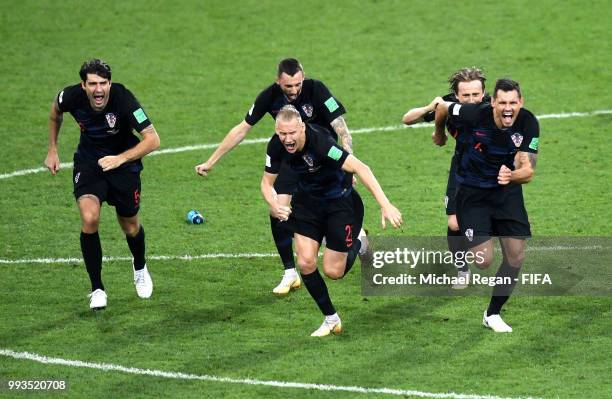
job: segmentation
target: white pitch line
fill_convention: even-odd
[[[212,254],[188,255],[159,255],[147,256],[148,259],[155,260],[181,260],[190,261],[203,259],[226,258],[265,258],[278,256],[278,254],[268,253],[240,253],[236,254],[222,253],[210,253]],[[27,264],[34,263],[43,264],[66,263],[81,263],[83,258],[71,258],[43,258],[21,259],[16,259],[12,260],[8,259],[0,259],[0,264]],[[126,257],[104,256],[102,260],[106,262],[121,261],[131,261],[133,257]]]
[[[277,257],[279,254],[271,253],[208,253],[210,254],[188,255],[157,255],[147,256],[148,259],[165,261],[176,260],[192,261],[206,259],[243,258],[262,258]],[[82,258],[71,257],[69,258],[34,258],[12,259],[4,259],[0,258],[0,264],[51,264],[82,263]],[[531,247],[527,246],[526,251],[533,252],[558,251],[597,250],[607,250],[612,249],[612,247],[594,245],[592,246],[541,246]],[[102,260],[106,262],[123,261],[131,261],[133,257],[105,256]]]
[[[0,355],[20,360],[28,360],[40,363],[101,370],[107,372],[112,371],[138,375],[144,375],[171,379],[204,381],[259,386],[266,386],[278,388],[288,388],[309,390],[346,392],[366,394],[385,394],[399,396],[409,396],[422,398],[475,399],[538,399],[533,397],[523,398],[510,398],[491,395],[464,394],[451,392],[447,393],[435,393],[410,390],[383,388],[370,388],[355,386],[344,386],[323,384],[262,380],[247,378],[235,378],[210,375],[199,375],[180,372],[171,372],[159,370],[137,368],[105,363],[97,363],[49,357],[27,352],[18,352],[8,349],[0,349]]]
[[[363,134],[377,132],[394,131],[409,128],[420,128],[433,127],[433,123],[421,123],[408,126],[404,125],[393,125],[389,126],[355,129],[351,129],[351,134]],[[612,114],[612,110],[598,110],[589,112],[573,112],[553,114],[544,114],[536,117],[540,119],[559,119],[577,117],[587,117],[591,116]],[[218,147],[219,143],[205,144],[177,147],[164,149],[153,152],[149,156],[184,152],[207,149],[212,149]],[[2,174],[0,174],[0,180],[20,176],[38,173],[48,170],[44,167],[37,167],[39,168],[24,169]],[[245,139],[239,145],[247,145],[265,143],[269,141],[269,137],[265,138]],[[71,168],[74,163],[60,163],[60,169]]]

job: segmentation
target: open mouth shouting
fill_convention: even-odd
[[[513,123],[514,115],[514,111],[512,110],[504,110],[501,115],[501,120],[503,125],[507,127],[511,126]]]
[[[286,150],[291,153],[295,152],[297,147],[297,144],[295,140],[286,142],[282,143],[284,144]]]
[[[94,93],[93,95],[94,105],[99,108],[103,106],[104,104],[105,97],[103,92],[99,92],[101,93]]]

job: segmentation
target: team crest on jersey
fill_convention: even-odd
[[[114,128],[117,121],[117,118],[115,114],[111,113],[107,113],[105,116],[108,124],[111,129]]]
[[[468,239],[470,242],[473,241],[473,229],[470,228],[465,231],[465,234]]]
[[[521,146],[523,140],[523,136],[519,133],[514,133],[511,137],[512,140],[516,147],[520,147],[520,144]]]
[[[302,158],[308,166],[309,168],[309,172],[313,172],[317,171],[320,167],[321,166],[314,167],[314,160],[311,154],[309,153],[305,153],[307,154],[302,155]]]
[[[312,168],[314,165],[314,160],[311,155],[312,154],[307,153],[302,156],[303,159],[309,167],[310,168]]]
[[[309,118],[312,117],[313,111],[314,110],[312,105],[310,104],[304,104],[303,106],[302,104],[302,109],[307,117]]]

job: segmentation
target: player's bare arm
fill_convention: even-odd
[[[144,128],[140,133],[143,139],[136,146],[116,156],[107,156],[100,159],[98,161],[99,166],[105,171],[111,170],[116,168],[127,162],[133,161],[141,158],[160,147],[160,139],[153,125],[152,124]]]
[[[498,183],[501,185],[506,185],[510,183],[520,184],[524,184],[528,183],[532,180],[535,173],[535,167],[537,159],[537,154],[526,152],[517,152],[514,162],[515,170],[512,170],[503,164],[498,175]]]
[[[60,168],[60,162],[57,147],[57,142],[59,133],[63,120],[63,113],[60,111],[56,100],[54,100],[51,106],[49,120],[49,135],[48,152],[44,164],[54,176]]]
[[[339,116],[330,123],[331,126],[339,137],[341,138],[343,147],[347,152],[351,154],[353,153],[352,146],[352,137],[349,130],[347,125],[343,117]]]
[[[252,126],[243,120],[242,122],[232,128],[225,137],[221,143],[209,158],[207,161],[195,166],[195,172],[202,176],[207,176],[207,174],[221,158],[239,144],[246,136]]]
[[[350,173],[354,173],[358,175],[362,182],[375,198],[381,207],[381,211],[382,217],[381,221],[383,228],[385,228],[387,219],[395,228],[400,227],[403,222],[401,212],[393,205],[390,202],[383,191],[379,183],[368,166],[352,155],[349,155],[346,159],[342,166],[343,170]]]
[[[435,119],[435,130],[432,136],[432,140],[436,145],[441,146],[445,145],[448,138],[447,134],[445,130],[446,120],[448,116],[448,109],[451,103],[449,102],[439,102],[436,108]]]
[[[424,120],[425,115],[436,110],[438,104],[444,101],[441,97],[435,97],[430,104],[422,107],[413,108],[404,114],[402,121],[405,125],[410,125],[425,121]]]
[[[274,189],[274,183],[278,175],[264,172],[261,183],[261,189],[262,195],[267,203],[268,204],[271,216],[278,219],[282,221],[286,221],[289,217],[291,213],[291,209],[289,206],[281,205],[278,200],[278,198]]]

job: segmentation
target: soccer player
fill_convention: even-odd
[[[485,84],[486,78],[482,70],[476,67],[469,67],[460,69],[451,75],[448,81],[450,85],[450,93],[442,97],[436,97],[429,105],[411,109],[402,118],[403,124],[410,125],[420,122],[432,122],[435,117],[435,110],[438,104],[444,101],[458,102],[464,104],[476,104],[483,101],[490,102],[489,96],[485,94]],[[447,240],[449,249],[454,255],[464,250],[462,236],[457,222],[456,213],[455,195],[457,190],[457,182],[455,177],[457,168],[457,162],[463,149],[462,131],[465,127],[459,123],[446,120],[446,129],[455,139],[455,149],[451,161],[447,184],[445,199],[444,199],[447,217]],[[453,285],[454,290],[467,288],[471,275],[468,264],[458,266],[458,283]],[[441,137],[441,141],[437,141],[438,136],[434,134],[432,138],[437,145],[446,145],[446,135]]]
[[[282,108],[276,117],[275,128],[276,133],[268,143],[265,171],[261,183],[261,191],[273,217],[290,226],[294,233],[298,263],[304,284],[325,317],[322,325],[310,335],[320,337],[343,331],[341,321],[332,303],[325,282],[317,268],[317,258],[322,239],[326,237],[326,247],[323,257],[323,271],[329,278],[340,279],[350,270],[357,256],[367,251],[367,242],[359,232],[363,221],[363,202],[346,177],[347,173],[356,173],[381,206],[383,228],[388,220],[395,228],[402,224],[402,214],[390,203],[368,166],[337,145],[325,128],[303,123],[300,113],[291,104]],[[292,199],[290,208],[273,195],[272,189],[283,164],[292,169],[298,175],[298,189]]]
[[[343,147],[348,153],[352,153],[352,139],[346,123],[343,117],[345,109],[341,102],[333,96],[323,82],[313,79],[305,78],[303,67],[297,59],[289,58],[281,61],[278,66],[276,82],[265,89],[258,96],[242,122],[233,127],[207,161],[195,167],[197,173],[205,176],[223,156],[241,142],[252,127],[268,112],[274,119],[284,105],[291,104],[298,110],[303,120],[309,123],[315,123],[324,127],[331,131],[335,140],[342,139]],[[273,238],[285,270],[281,282],[273,289],[273,293],[280,295],[287,295],[292,288],[299,288],[301,284],[294,262],[292,240],[292,233],[274,217],[270,215],[270,221]],[[274,188],[280,202],[287,207],[290,203],[292,195],[296,188],[296,176],[288,167],[282,167]]]
[[[74,193],[80,213],[81,225],[80,244],[85,265],[91,281],[90,308],[95,310],[106,308],[107,296],[101,277],[102,263],[102,252],[98,229],[100,219],[101,203],[105,201],[115,207],[118,222],[126,236],[127,243],[133,256],[134,283],[139,298],[148,298],[152,295],[153,284],[146,265],[145,252],[145,233],[138,217],[141,194],[140,172],[143,168],[141,158],[159,147],[160,141],[154,126],[133,94],[123,84],[111,82],[111,67],[99,58],[84,63],[79,72],[81,82],[61,90],[52,103],[50,112],[48,153],[44,162],[52,175],[56,175],[60,166],[57,143],[64,112],[70,112],[80,127],[80,141],[74,156],[73,183]],[[133,128],[143,137],[141,141],[133,132]]]
[[[493,245],[491,235],[500,236],[503,259],[496,276],[503,279],[504,283],[495,285],[488,309],[484,312],[483,324],[497,332],[511,332],[512,328],[500,317],[501,309],[510,296],[525,256],[525,239],[531,235],[530,225],[524,203],[521,184],[529,183],[534,175],[539,144],[539,125],[535,115],[523,108],[524,101],[518,82],[505,78],[496,82],[491,103],[465,104],[454,102],[443,102],[437,106],[435,119],[436,127],[434,134],[439,141],[445,140],[444,123],[448,115],[451,123],[456,122],[469,125],[470,129],[465,132],[465,147],[458,160],[457,179],[459,186],[456,197],[458,224],[469,248],[476,255],[475,265],[480,268],[488,268],[493,260]]]

